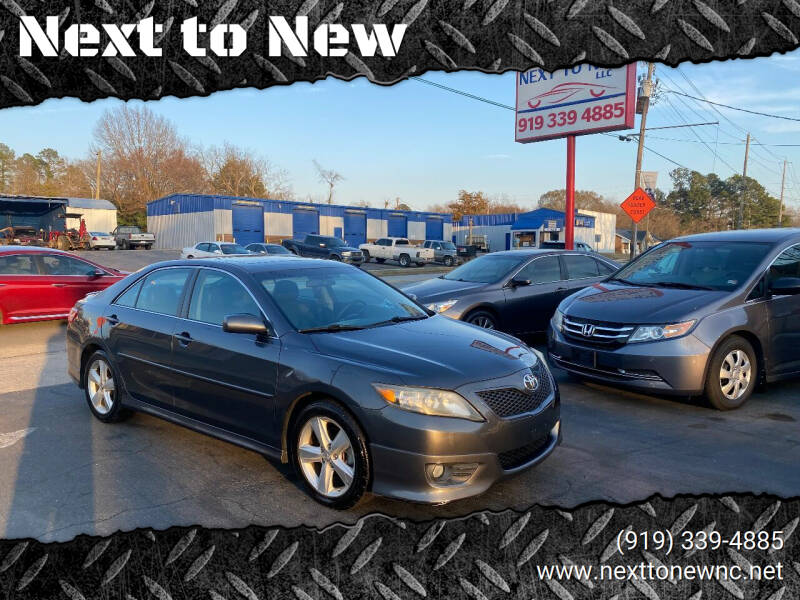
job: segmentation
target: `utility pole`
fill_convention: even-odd
[[[744,228],[744,199],[747,188],[747,170],[749,153],[750,143],[750,134],[748,131],[746,139],[746,145],[743,169],[743,183],[744,189],[740,199],[739,213],[738,217],[739,223],[737,229],[741,229]]]
[[[640,123],[640,129],[637,154],[634,190],[638,188],[642,187],[641,174],[644,145],[646,122],[650,99],[650,95],[652,87],[652,79],[655,66],[651,61],[648,65],[647,76],[642,85],[642,111]],[[636,252],[638,239],[638,224],[633,222],[633,238],[631,242],[630,257],[632,259],[636,256]]]
[[[97,155],[96,180],[95,199],[98,200],[100,199],[100,187],[101,165],[101,158],[102,152],[98,150]]]
[[[782,180],[781,185],[780,202],[778,223],[778,227],[782,227],[782,219],[784,196],[785,179],[786,173],[787,161],[785,158],[783,162]]]

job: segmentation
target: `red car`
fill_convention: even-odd
[[[66,319],[74,304],[89,293],[102,290],[125,277],[126,272],[102,266],[69,253],[53,249],[24,246],[0,246],[0,323],[5,324],[47,320]]]

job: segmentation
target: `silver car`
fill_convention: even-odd
[[[426,240],[423,245],[424,248],[429,248],[434,250],[434,262],[441,263],[448,267],[460,264],[461,261],[458,255],[457,248],[452,242],[437,240]]]

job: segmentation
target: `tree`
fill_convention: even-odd
[[[144,106],[140,107],[124,105],[119,108],[105,112],[96,125],[89,155],[96,156],[97,151],[102,151],[101,187],[102,195],[109,197],[123,215],[144,211],[147,202],[172,193],[189,192],[195,193],[205,188],[205,172],[198,157],[190,148],[187,142],[179,136],[173,123]]]
[[[576,190],[575,195],[575,205],[576,209],[594,210],[600,212],[615,212],[615,205],[601,195],[591,190]],[[566,199],[566,189],[560,189],[558,190],[551,190],[541,195],[539,201],[539,206],[557,210],[564,211]]]
[[[242,149],[227,143],[220,148],[213,146],[203,153],[203,162],[211,193],[226,195],[262,198],[282,199],[291,199],[293,195],[286,171],[273,166],[268,160],[258,156],[251,151]]]
[[[481,191],[475,192],[469,192],[463,189],[458,192],[458,200],[451,202],[447,205],[448,211],[452,213],[454,221],[459,221],[463,215],[468,215],[487,214],[491,203],[485,193]]]
[[[15,152],[8,146],[6,144],[0,143],[0,192],[6,192],[10,191],[13,179],[15,158],[16,158]]]
[[[314,158],[313,163],[317,172],[320,182],[326,183],[328,186],[328,194],[327,203],[331,205],[335,185],[345,179],[341,174],[334,170],[328,169],[324,169]]]

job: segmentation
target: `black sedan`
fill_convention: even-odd
[[[546,332],[550,320],[561,300],[578,290],[601,281],[619,268],[617,263],[596,254],[585,252],[532,249],[497,252],[479,257],[437,278],[408,286],[403,289],[432,311],[488,329],[497,329],[517,335]]]
[[[271,255],[294,256],[291,252],[280,244],[260,243],[252,243],[246,246],[246,249],[251,252],[264,255]]]
[[[90,411],[102,422],[118,421],[130,409],[143,411],[293,464],[307,491],[319,502],[338,509],[352,506],[366,491],[415,501],[441,503],[482,493],[498,479],[534,465],[550,454],[561,439],[559,391],[541,355],[505,333],[486,331],[436,315],[387,284],[353,266],[327,261],[278,257],[268,260],[255,257],[212,261],[190,260],[157,263],[78,303],[70,315],[67,336],[69,375],[83,388]]]

